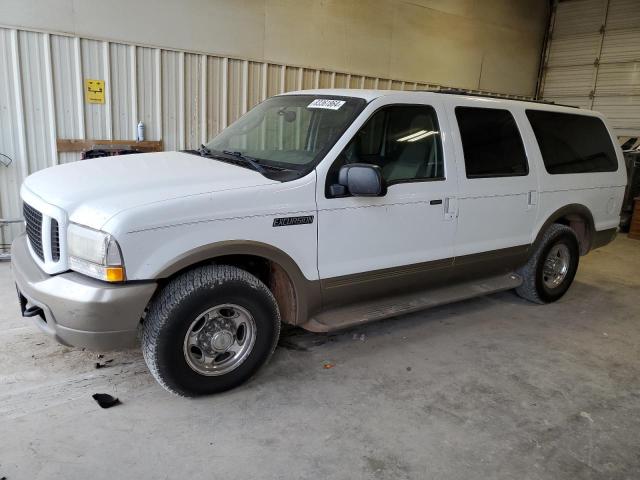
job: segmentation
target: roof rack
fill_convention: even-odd
[[[457,95],[462,95],[487,98],[502,99],[513,100],[534,103],[563,106],[574,108],[580,108],[575,106],[569,105],[558,104],[552,101],[546,100],[537,100],[531,97],[514,95],[502,94],[480,91],[469,90],[454,88],[442,88],[438,89],[433,89],[415,90],[418,91],[438,93]]]

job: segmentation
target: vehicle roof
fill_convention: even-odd
[[[340,96],[352,97],[365,99],[368,102],[378,98],[388,96],[414,98],[418,95],[428,98],[440,98],[444,97],[454,101],[462,99],[476,101],[485,105],[517,105],[524,108],[537,109],[595,116],[603,116],[595,111],[582,109],[575,107],[539,101],[522,99],[522,100],[479,94],[446,91],[404,90],[342,89],[311,89],[309,90],[301,90],[284,93],[283,95],[317,95]]]

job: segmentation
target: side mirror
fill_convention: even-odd
[[[376,165],[361,163],[345,164],[339,171],[338,183],[347,188],[349,193],[354,196],[384,196],[386,193],[386,185],[384,181],[380,167]]]

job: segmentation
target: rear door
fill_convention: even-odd
[[[620,149],[614,143],[615,139],[601,118],[595,112],[576,111],[555,111],[543,110],[540,106],[534,105],[525,111],[538,144],[541,157],[540,178],[544,188],[540,198],[540,214],[537,223],[542,224],[559,208],[569,204],[578,204],[586,206],[593,216],[595,230],[605,230],[617,227],[626,183],[626,170]]]
[[[537,215],[539,192],[535,165],[530,162],[532,146],[523,140],[522,132],[528,127],[523,110],[485,99],[463,99],[452,100],[448,109],[450,121],[453,125],[454,141],[460,189],[458,226],[454,250],[458,267],[468,261],[493,259],[493,263],[499,266],[501,262],[507,268],[511,267],[505,259],[513,255],[522,257],[527,250]]]

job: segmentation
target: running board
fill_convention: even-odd
[[[513,272],[509,274],[491,277],[471,282],[461,283],[446,287],[437,288],[412,294],[405,294],[379,300],[375,300],[331,309],[324,311],[309,319],[307,323],[300,325],[304,329],[314,332],[327,332],[356,326],[370,322],[434,307],[492,293],[513,289],[522,284],[522,278]]]

